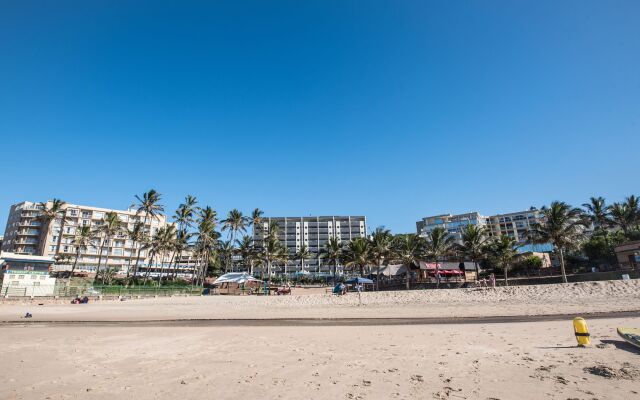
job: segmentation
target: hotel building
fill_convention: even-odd
[[[448,214],[426,217],[416,223],[417,231],[418,234],[426,237],[431,231],[437,227],[441,227],[447,230],[454,238],[457,242],[461,242],[463,228],[467,225],[476,225],[486,227],[491,236],[495,236],[506,235],[512,237],[520,243],[525,242],[527,233],[531,227],[542,220],[542,214],[540,210],[534,209],[530,210],[490,216],[485,216],[477,212],[473,212],[454,215]]]
[[[295,259],[295,255],[305,244],[312,256],[304,262],[304,270],[313,274],[326,275],[330,273],[332,266],[329,262],[318,257],[329,238],[334,237],[344,243],[358,237],[366,237],[366,216],[319,216],[317,217],[271,217],[263,218],[262,225],[254,226],[253,237],[255,243],[259,246],[268,233],[268,228],[272,222],[279,226],[278,238],[286,246],[289,256],[289,261],[284,265],[279,266],[279,272],[290,275],[300,270],[300,261]]]
[[[132,229],[136,221],[144,222],[144,215],[138,215],[135,210],[117,210],[71,204],[67,204],[63,206],[65,217],[53,220],[47,232],[45,225],[40,218],[42,208],[39,203],[26,201],[11,206],[2,245],[2,251],[19,254],[52,257],[56,256],[75,261],[76,249],[73,243],[77,227],[88,226],[94,229],[102,224],[106,212],[115,212],[123,223],[125,228]],[[126,231],[103,244],[103,268],[108,253],[108,267],[114,269],[120,273],[126,272],[127,268],[135,263],[137,256],[137,245],[127,237]],[[102,238],[95,238],[90,246],[81,250],[76,269],[80,271],[93,271],[97,268]],[[161,227],[167,224],[166,216],[160,214],[154,218],[147,218],[146,229],[152,235]],[[148,263],[146,250],[142,249],[140,253],[140,264]],[[50,200],[46,206],[52,205]]]

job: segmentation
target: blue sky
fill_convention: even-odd
[[[222,214],[235,207],[247,212],[258,206],[268,215],[365,214],[371,227],[383,224],[396,232],[413,231],[420,216],[476,210],[487,213],[515,211],[559,199],[580,205],[591,195],[602,195],[614,202],[639,191],[640,116],[640,1],[322,1],[242,1],[164,2],[58,1],[0,2],[0,117],[1,157],[0,224],[4,225],[10,205],[23,200],[38,201],[56,197],[75,203],[117,208],[130,206],[134,196],[153,187],[163,194],[166,207],[173,210],[186,194],[192,194]]]

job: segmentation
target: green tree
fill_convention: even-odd
[[[369,243],[365,238],[357,237],[347,243],[345,248],[343,257],[345,262],[345,267],[352,268],[358,268],[360,276],[364,276],[366,267],[371,262],[371,256]]]
[[[157,219],[160,214],[164,212],[164,206],[160,204],[161,196],[156,190],[152,189],[140,196],[136,195],[137,204],[132,205],[137,208],[137,215],[143,214],[143,224],[145,235],[145,240],[151,241],[151,232],[147,225],[150,221],[149,220]],[[140,262],[141,251],[138,251],[134,268],[136,273]]]
[[[146,243],[146,237],[144,225],[141,221],[136,221],[131,229],[127,229],[127,235],[132,242],[135,252],[135,257],[137,258],[140,251],[145,247]],[[127,279],[131,278],[130,277],[131,263],[134,256],[133,254],[129,259],[129,264],[127,270]],[[136,278],[138,271],[138,265],[136,264],[133,268],[133,273],[131,276],[132,280]]]
[[[299,261],[301,266],[300,271],[302,275],[304,272],[304,264],[305,260],[310,259],[312,255],[307,247],[304,243],[298,250],[295,254],[295,259]]]
[[[204,277],[209,266],[212,265],[217,257],[217,246],[220,235],[216,230],[218,222],[217,217],[217,213],[209,206],[200,209],[198,213],[197,221],[196,244],[195,248],[197,259],[197,270],[194,275],[194,284],[198,284],[202,285],[204,282]]]
[[[542,207],[541,211],[542,215],[542,220],[539,224],[534,224],[528,234],[528,241],[531,243],[540,244],[551,243],[559,255],[563,282],[567,283],[565,264],[565,253],[568,249],[575,248],[584,235],[584,231],[588,224],[581,210],[573,207],[564,202],[554,201],[547,207]]]
[[[414,267],[419,267],[419,261],[424,259],[426,244],[423,238],[415,234],[407,234],[395,236],[393,240],[394,252],[393,250],[394,257],[404,265],[406,269],[406,287],[408,291],[410,288],[410,282],[411,270]]]
[[[332,269],[333,283],[336,284],[337,276],[338,266],[341,262],[343,257],[343,245],[341,241],[334,236],[332,236],[326,241],[324,248],[320,252],[320,257],[328,260],[332,265]]]
[[[479,277],[480,271],[479,260],[485,257],[485,250],[489,240],[488,232],[486,227],[477,225],[467,225],[463,228],[461,237],[462,241],[461,245],[457,246],[462,255],[470,259],[474,264],[476,271],[477,277]]]
[[[608,226],[610,222],[610,208],[603,197],[591,197],[589,203],[585,203],[582,205],[585,209],[587,215],[589,219],[593,224],[596,230],[604,231]]]
[[[271,285],[272,265],[287,258],[287,251],[284,245],[280,241],[278,237],[279,227],[276,222],[271,222],[268,227],[266,237],[263,238],[258,249],[260,257],[267,269],[267,280],[269,285]]]
[[[377,268],[376,275],[376,290],[379,290],[380,271],[383,264],[388,265],[389,261],[393,254],[393,237],[390,231],[381,227],[377,227],[370,237],[370,251],[372,260],[375,262]]]
[[[491,257],[493,258],[496,266],[503,270],[505,286],[508,286],[508,270],[512,267],[514,260],[518,255],[517,248],[518,244],[513,237],[505,235],[501,235],[494,240],[490,246]]]
[[[447,231],[447,230],[441,227],[437,227],[429,232],[426,238],[425,254],[427,259],[435,261],[436,267],[436,276],[438,287],[440,282],[439,266],[439,262],[443,257],[451,252],[453,248],[454,240],[452,236]]]
[[[70,285],[71,277],[72,277],[77,266],[78,260],[80,256],[80,253],[87,249],[91,244],[95,238],[94,233],[89,226],[80,226],[76,231],[75,235],[73,239],[73,244],[75,248],[75,256],[73,265],[68,280],[67,285]]]
[[[249,274],[253,276],[254,262],[256,258],[255,250],[253,240],[251,236],[245,235],[239,240],[236,240],[237,252],[241,257],[245,267],[247,267]]]
[[[95,232],[96,236],[102,237],[102,241],[100,244],[98,263],[95,280],[100,276],[100,272],[102,257],[106,246],[105,264],[105,268],[108,269],[108,263],[112,239],[117,236],[124,233],[124,226],[117,213],[110,211],[105,214],[101,222],[101,224],[96,227]],[[106,275],[102,275],[102,283],[104,284],[105,280],[104,279]]]
[[[63,223],[66,218],[66,203],[62,200],[54,198],[51,202],[51,206],[46,202],[38,203],[39,213],[37,219],[41,222],[42,226],[40,233],[40,238],[41,254],[46,255],[46,238],[51,232],[51,228],[54,221],[59,219],[61,222],[60,232],[56,244],[54,255],[54,257],[58,255],[62,234]]]

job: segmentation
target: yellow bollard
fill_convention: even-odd
[[[590,345],[590,335],[587,326],[586,322],[582,317],[577,317],[573,319],[573,325],[576,338],[579,347],[584,347]]]

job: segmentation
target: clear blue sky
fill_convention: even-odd
[[[613,202],[640,191],[640,1],[268,1],[166,2],[156,1],[123,2],[105,1],[1,1],[0,6],[0,116],[1,156],[0,225],[4,226],[10,204],[25,200],[39,201],[57,197],[69,202],[117,208],[129,206],[135,195],[154,187],[164,195],[164,204],[172,210],[189,193],[223,213],[235,207],[247,212],[258,206],[268,215],[365,214],[371,227],[383,224],[396,232],[413,231],[420,216],[476,210],[487,213],[515,211],[559,199],[580,205],[591,195],[603,195]]]

